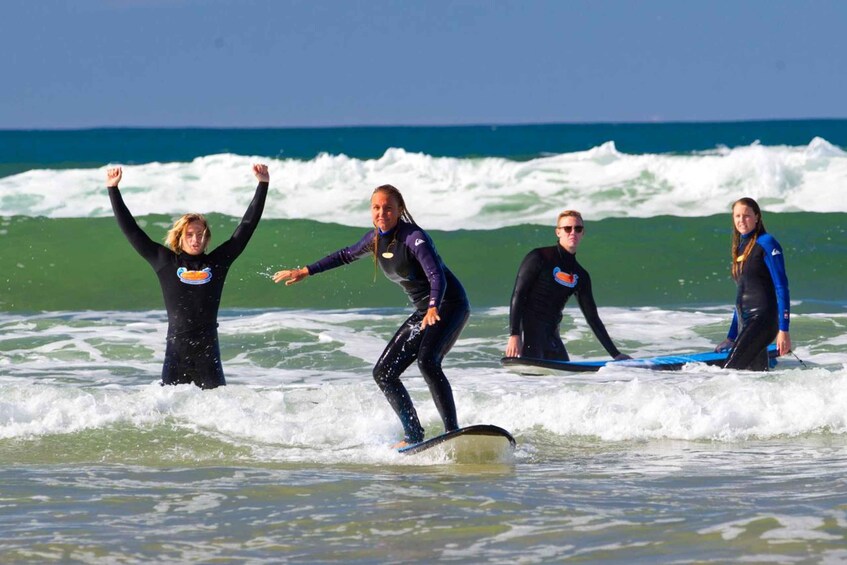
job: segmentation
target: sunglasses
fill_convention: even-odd
[[[577,233],[583,233],[584,229],[584,226],[580,225],[575,225],[577,226],[560,226],[556,228],[559,229],[566,231],[564,232],[570,234],[573,231]]]

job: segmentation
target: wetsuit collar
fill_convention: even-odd
[[[573,257],[575,257],[576,253],[572,253],[565,249],[561,244],[557,242],[556,246],[558,249],[560,254],[564,253],[566,255]]]
[[[378,228],[377,229],[378,232],[380,237],[384,237],[390,235],[397,230],[400,225],[400,221],[398,221],[397,225],[393,228],[384,232]]]

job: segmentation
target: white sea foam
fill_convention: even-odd
[[[192,386],[160,387],[157,383],[164,347],[165,318],[162,312],[69,312],[28,316],[0,314],[0,353],[11,362],[0,365],[0,439],[29,438],[125,428],[179,428],[243,448],[260,460],[357,461],[367,462],[391,460],[397,455],[387,448],[402,433],[395,416],[371,378],[370,368],[404,314],[396,310],[321,311],[222,312],[220,329],[224,362],[230,386],[206,392]],[[632,368],[606,368],[593,378],[527,377],[507,372],[497,363],[506,339],[492,329],[505,327],[504,308],[476,313],[476,323],[467,329],[445,362],[463,423],[492,423],[510,430],[519,438],[540,432],[562,437],[587,436],[606,441],[635,441],[655,439],[731,441],[822,433],[847,434],[847,357],[832,348],[841,332],[809,339],[800,352],[809,368],[784,358],[774,371],[763,375],[693,365],[678,373],[658,373]],[[725,307],[705,311],[605,308],[601,312],[612,335],[626,337],[627,351],[640,355],[708,349],[725,331],[730,312]],[[432,431],[442,426],[425,384],[413,365],[404,377],[423,423]],[[567,337],[573,356],[604,356],[579,316]],[[844,314],[797,315],[794,323],[800,336],[805,323],[819,324],[824,317],[834,328],[845,325]],[[531,445],[518,456],[531,457]]]
[[[254,191],[250,164],[259,160],[269,163],[272,180],[265,218],[300,218],[358,226],[369,226],[368,197],[373,187],[389,182],[402,190],[412,213],[427,227],[442,229],[478,228],[489,229],[526,223],[548,225],[559,208],[576,208],[594,220],[607,217],[700,216],[726,212],[729,204],[742,195],[756,197],[767,211],[847,212],[847,201],[842,192],[847,172],[847,153],[817,137],[804,147],[753,145],[685,155],[620,153],[611,141],[587,151],[548,156],[520,162],[499,158],[456,159],[390,149],[379,159],[362,160],[340,155],[321,155],[309,161],[226,154],[205,156],[188,163],[155,163],[124,167],[123,194],[133,214],[179,214],[191,210],[241,216]],[[96,217],[111,214],[104,187],[104,169],[33,170],[0,179],[0,216]]]

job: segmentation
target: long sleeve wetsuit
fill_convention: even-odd
[[[735,342],[724,367],[728,368],[764,371],[769,367],[767,348],[775,339],[779,331],[789,332],[790,312],[790,296],[782,249],[777,240],[768,233],[759,235],[752,245],[750,234],[742,236],[739,246],[739,257],[745,257],[737,282],[736,307],[727,337]]]
[[[176,384],[193,383],[205,389],[226,385],[220,357],[217,329],[217,316],[224,284],[230,266],[243,251],[254,232],[261,217],[269,185],[265,182],[259,182],[253,199],[241,221],[230,238],[208,254],[193,255],[175,252],[151,239],[138,225],[125,204],[117,187],[109,187],[109,193],[112,207],[119,226],[133,247],[152,267],[158,277],[168,317],[168,327],[165,357],[162,374],[162,384]]]
[[[577,261],[575,256],[558,245],[535,249],[526,255],[519,268],[510,304],[510,335],[522,336],[521,356],[543,359],[568,360],[569,356],[560,336],[559,329],[563,309],[569,298],[575,294],[580,308],[593,332],[611,357],[620,355],[599,316],[592,292],[590,275]]]
[[[401,326],[390,341],[373,369],[373,376],[403,425],[407,443],[416,443],[423,440],[424,433],[411,399],[399,377],[415,360],[428,386],[447,432],[458,428],[456,410],[451,387],[441,368],[442,360],[454,344],[468,320],[470,308],[464,288],[451,271],[444,265],[427,233],[416,225],[400,221],[394,229],[378,237],[376,253],[379,266],[388,279],[400,285],[405,291],[416,310]],[[337,251],[307,267],[311,276],[352,262],[374,253],[374,232],[368,232],[354,245]],[[441,320],[421,331],[420,324],[430,307],[437,307]]]

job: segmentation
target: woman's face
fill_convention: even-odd
[[[385,192],[378,192],[372,195],[371,208],[373,224],[382,232],[386,232],[392,230],[398,223],[401,212],[397,198],[390,194]]]
[[[752,208],[743,204],[739,203],[733,207],[733,222],[737,231],[743,235],[745,235],[755,230],[758,223],[758,217]]]
[[[203,222],[194,220],[188,224],[183,233],[181,240],[181,244],[183,252],[193,255],[199,255],[205,251],[207,244],[207,236],[206,227]]]

